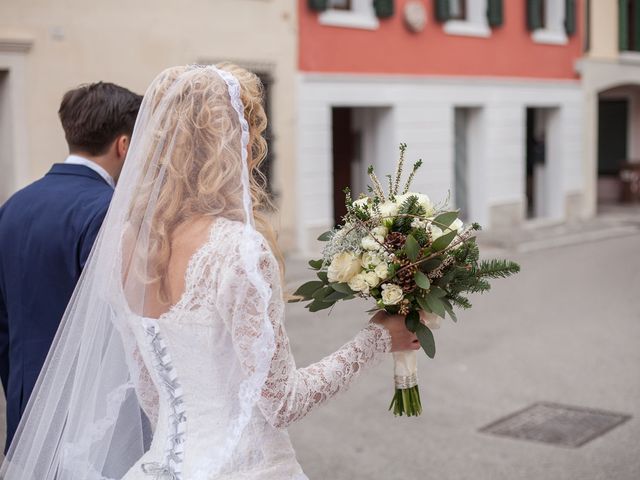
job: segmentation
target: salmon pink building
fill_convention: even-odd
[[[298,244],[302,250],[313,249],[316,235],[336,223],[343,211],[343,188],[349,186],[357,193],[365,189],[367,167],[372,163],[381,174],[393,170],[400,142],[408,143],[408,160],[422,158],[425,165],[413,186],[438,200],[445,199],[450,191],[452,205],[462,209],[465,216],[491,228],[509,227],[532,221],[563,220],[587,214],[583,165],[583,98],[576,64],[584,51],[584,0],[299,0],[299,40],[297,94],[297,152]]]

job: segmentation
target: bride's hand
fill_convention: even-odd
[[[407,350],[416,350],[420,348],[419,342],[415,334],[411,332],[406,328],[405,321],[405,317],[402,315],[391,315],[384,311],[379,311],[372,317],[371,321],[384,327],[389,331],[391,338],[391,352]]]

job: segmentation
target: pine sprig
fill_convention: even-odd
[[[397,216],[394,220],[393,229],[407,234],[411,229],[411,224],[415,216],[424,216],[426,212],[424,208],[419,203],[417,197],[412,195],[405,200],[399,207]]]
[[[477,270],[475,273],[478,277],[485,278],[490,278],[494,279],[499,278],[506,278],[520,271],[520,267],[516,262],[499,259],[492,259],[490,260],[484,260],[479,263]]]

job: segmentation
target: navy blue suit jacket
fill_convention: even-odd
[[[86,166],[71,164],[55,164],[43,178],[14,194],[0,209],[0,375],[7,402],[7,449],[14,435],[60,322],[105,216],[114,190],[95,172]]]

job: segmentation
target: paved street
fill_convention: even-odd
[[[474,298],[474,310],[460,314],[458,325],[447,320],[436,334],[438,352],[434,361],[420,355],[420,374],[424,411],[420,419],[395,418],[386,410],[392,394],[392,365],[390,359],[364,375],[353,387],[290,428],[291,436],[304,469],[312,480],[393,480],[398,479],[547,480],[637,480],[640,476],[640,267],[640,233],[622,232],[615,238],[591,237],[589,242],[507,255],[522,263],[523,270],[516,280],[496,281],[492,293]],[[477,431],[480,427],[540,400],[634,415],[632,419],[580,448],[573,449],[491,436]],[[367,304],[339,304],[329,317],[326,313],[310,314],[298,304],[288,306],[287,327],[299,367],[318,360],[344,343],[365,323]],[[302,260],[288,260],[288,277],[292,285],[301,283],[308,276]]]
[[[301,463],[311,479],[353,480],[368,479],[469,479],[478,480],[523,479],[638,480],[640,474],[640,234],[628,235],[574,245],[509,255],[523,265],[517,280],[495,281],[493,292],[474,298],[474,309],[460,314],[458,325],[447,320],[436,334],[438,352],[434,361],[420,356],[420,376],[424,413],[419,419],[395,418],[386,410],[392,393],[392,365],[390,360],[369,372],[349,390],[289,429]],[[633,419],[577,449],[491,436],[477,429],[540,400],[631,414]],[[349,339],[365,321],[365,305],[338,305],[329,317],[326,313],[310,314],[299,305],[289,305],[287,324],[299,367],[319,359]],[[297,283],[305,276],[302,263],[289,263],[289,277]]]

